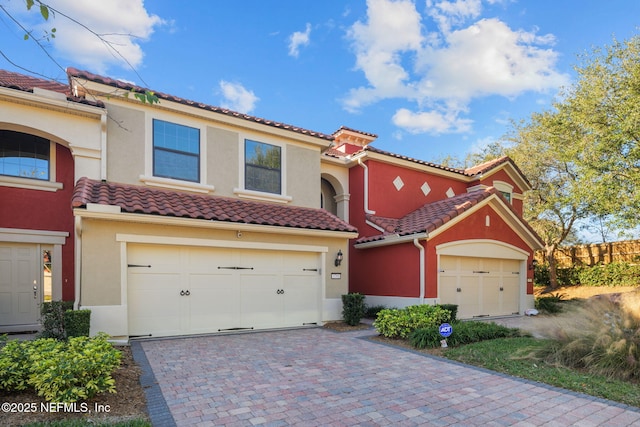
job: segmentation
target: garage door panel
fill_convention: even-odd
[[[286,275],[284,278],[284,287],[285,291],[284,300],[285,323],[289,326],[296,326],[316,323],[319,321],[318,316],[319,308],[318,304],[319,300],[317,289],[315,285],[317,280],[316,275],[301,275]]]
[[[256,272],[254,273],[242,273],[240,276],[241,308],[240,312],[244,327],[261,328],[261,327],[268,328],[282,326],[283,316],[282,310],[283,308],[283,289],[281,276],[273,274],[269,275]]]
[[[319,253],[255,250],[232,248],[182,247],[130,244],[128,248],[128,263],[145,265],[145,268],[129,268],[128,282],[130,335],[139,335],[152,329],[153,335],[167,335],[214,332],[235,328],[269,328],[300,325],[319,321],[320,297]],[[186,291],[188,295],[180,296],[180,291]]]
[[[129,335],[144,335],[160,333],[164,335],[174,335],[180,333],[181,327],[181,301],[179,293],[180,274],[137,273],[129,274],[130,280],[136,284],[128,289],[128,304],[135,310],[129,310]]]
[[[478,316],[491,316],[512,314],[519,312],[520,286],[521,277],[519,273],[522,261],[515,259],[506,259],[454,256],[444,256],[440,256],[439,275],[439,295],[441,303],[452,303],[458,305],[458,314],[460,318],[470,318]]]
[[[189,274],[189,293],[188,300],[190,305],[189,309],[190,317],[190,327],[193,333],[202,333],[240,327],[240,296],[239,288],[235,285],[232,274]]]

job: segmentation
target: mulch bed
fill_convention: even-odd
[[[33,391],[11,392],[0,390],[0,403],[16,404],[11,408],[16,410],[27,404],[37,407],[35,412],[10,412],[0,411],[0,426],[19,426],[30,423],[53,421],[65,419],[84,419],[104,422],[109,421],[115,422],[136,419],[148,419],[146,408],[146,400],[144,391],[139,381],[141,370],[134,360],[129,347],[118,347],[122,352],[121,366],[114,372],[113,377],[116,382],[116,393],[103,393],[87,401],[87,408],[93,412],[82,413],[82,408],[79,402],[76,406],[78,412],[65,412],[62,408],[59,412],[41,411],[41,403],[47,402]],[[92,410],[98,405],[106,411],[98,413]]]

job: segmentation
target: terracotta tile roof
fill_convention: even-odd
[[[137,214],[154,215],[262,225],[307,229],[348,232],[357,232],[357,229],[326,210],[282,205],[215,196],[196,195],[184,192],[173,191],[93,180],[83,177],[76,184],[72,198],[72,208],[83,208],[89,203],[120,206],[122,212]]]
[[[333,133],[334,136],[342,132],[343,131],[348,131],[362,134],[371,137],[376,138],[379,136],[378,135],[371,133],[359,130],[345,126],[341,126],[338,130]]]
[[[103,103],[90,101],[83,98],[76,97],[71,95],[71,91],[69,85],[57,82],[57,81],[38,78],[21,74],[4,70],[0,70],[0,87],[2,87],[33,93],[34,88],[39,88],[63,94],[66,96],[67,100],[78,103],[96,106],[103,107]]]
[[[513,163],[508,156],[503,156],[472,167],[468,168],[464,170],[465,174],[472,176],[484,173],[501,165],[505,163],[509,162]]]
[[[364,237],[357,240],[356,244],[381,240],[388,236],[393,235],[403,236],[424,233],[428,233],[432,232],[453,219],[477,205],[484,200],[495,194],[501,196],[501,193],[491,186],[483,191],[476,191],[468,193],[464,193],[447,199],[426,204],[403,217],[399,219],[370,215],[366,218],[376,225],[384,229],[383,233],[379,235]],[[505,203],[508,206],[513,210],[509,204]]]
[[[427,166],[436,168],[455,173],[465,175],[465,171],[459,169],[436,164],[431,162],[424,161],[398,154],[393,153],[375,148],[370,146],[366,146],[362,151],[368,151],[400,159],[405,160]]]
[[[178,103],[192,107],[201,109],[257,123],[322,139],[333,141],[334,137],[330,135],[279,122],[257,117],[223,108],[189,100],[168,94],[141,87],[128,82],[118,80],[70,67],[66,69],[69,76],[94,82],[126,90],[132,90],[139,93],[152,92],[160,99]]]

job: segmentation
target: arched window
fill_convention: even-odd
[[[6,130],[0,130],[0,175],[34,179],[46,181],[50,180],[50,141],[37,136],[19,132]]]

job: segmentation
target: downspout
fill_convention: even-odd
[[[369,192],[369,171],[367,166],[361,160],[361,158],[358,158],[357,161],[360,166],[364,169],[364,210],[365,214],[375,214],[375,211],[369,210],[369,202],[368,198]]]
[[[81,280],[81,263],[82,255],[81,246],[82,220],[80,216],[75,216],[75,262],[74,273],[75,277],[74,286],[74,310],[78,310],[80,303],[80,292],[81,288],[80,284]]]
[[[100,174],[102,182],[107,179],[107,115],[105,112],[101,117],[101,168]]]
[[[420,304],[424,304],[425,292],[425,249],[423,245],[419,243],[419,239],[414,237],[413,242],[414,246],[419,249],[420,257],[419,265],[420,273],[420,296],[419,298]]]

